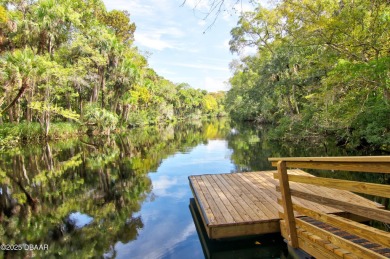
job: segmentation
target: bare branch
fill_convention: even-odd
[[[234,12],[237,12],[237,10],[234,6],[239,4],[241,5],[240,12],[242,12],[243,8],[243,0],[227,1],[229,0],[212,0],[209,4],[209,9],[205,14],[203,18],[203,20],[207,20],[212,18],[209,18],[213,15],[214,15],[211,22],[207,27],[203,33],[207,31],[214,25],[218,18],[220,14],[224,12],[228,12],[231,8]],[[194,12],[199,6],[202,2],[209,2],[206,0],[198,0],[194,6],[193,7]],[[179,6],[182,7],[187,3],[187,0],[183,0],[182,4]],[[249,4],[253,1],[249,0]]]

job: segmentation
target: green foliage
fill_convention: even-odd
[[[3,24],[7,22],[8,18],[6,9],[2,6],[0,6],[0,24]]]
[[[102,109],[93,105],[89,105],[85,108],[85,112],[83,116],[83,123],[88,126],[94,128],[96,127],[99,132],[106,132],[115,129],[119,119],[118,118],[116,114],[111,113],[111,112],[104,109]]]
[[[206,95],[203,97],[202,104],[203,108],[206,113],[210,113],[218,110],[218,105],[217,100],[213,97],[215,96],[210,95]]]
[[[40,142],[42,139],[42,129],[39,123],[28,123],[24,122],[16,125],[8,123],[4,124],[0,127],[0,149],[4,150],[16,147],[16,146],[20,145],[20,142],[26,143],[27,142]],[[50,134],[46,137],[49,139],[54,139],[67,138],[71,136],[77,136],[79,133],[79,125],[74,123],[66,122],[57,122],[52,124]]]
[[[0,151],[2,151],[7,148],[12,148],[18,145],[19,141],[19,137],[10,135],[5,135],[1,134],[0,139]]]
[[[58,139],[67,138],[72,136],[76,136],[80,134],[80,125],[72,122],[56,122],[51,125],[51,128],[49,138],[52,139]]]
[[[1,128],[0,129],[0,134],[1,138],[6,139],[6,138],[11,139],[16,139],[28,141],[35,140],[37,140],[41,134],[42,129],[41,129],[39,124],[37,123],[21,123],[17,125],[15,125],[7,123],[8,124],[3,124]]]
[[[140,111],[130,112],[128,118],[128,124],[133,127],[145,126],[145,125],[149,124],[149,113],[148,115],[147,111],[142,111],[142,110]]]
[[[130,22],[130,15],[127,11],[123,11],[113,10],[109,12],[104,14],[101,18],[102,22],[107,25],[114,30],[115,34],[118,38],[118,39],[122,40],[126,42],[130,42],[134,41],[134,33],[136,29],[136,28],[135,24]]]
[[[383,103],[377,101],[378,97],[373,94],[371,94],[368,99],[363,111],[359,114],[351,124],[351,127],[354,129],[351,133],[353,141],[352,139],[351,143],[358,147],[367,143],[373,144],[375,146],[379,147],[384,150],[388,150],[390,147],[390,120],[387,118],[390,118],[390,106]]]
[[[49,137],[54,122],[75,121],[94,126],[90,129],[107,134],[119,124],[124,127],[159,123],[187,117],[214,116],[223,114],[223,103],[216,99],[217,106],[212,96],[205,97],[207,92],[180,85],[176,85],[158,75],[148,65],[147,59],[132,44],[134,40],[135,24],[130,21],[130,14],[126,11],[113,10],[108,12],[101,0],[57,0],[21,1],[6,1],[7,9],[0,9],[0,84],[0,108],[2,121],[6,123],[39,123],[41,129],[38,133],[45,138]],[[18,139],[3,138],[3,142],[12,142]]]
[[[246,13],[241,16],[238,26],[232,30],[231,50],[237,52],[248,46],[258,47],[255,55],[243,58],[240,63],[234,63],[235,74],[230,80],[231,90],[227,93],[226,104],[231,116],[236,119],[276,124],[275,136],[290,139],[303,138],[333,133],[340,136],[340,142],[349,141],[351,147],[370,145],[383,149],[388,149],[389,135],[389,126],[385,118],[390,108],[389,80],[390,62],[390,38],[388,13],[389,9],[388,4],[380,1],[328,1],[290,0],[281,2],[272,9],[265,9],[259,6],[255,11]],[[370,117],[378,111],[380,115]]]
[[[73,120],[77,122],[79,121],[79,119],[80,115],[75,112],[71,110],[64,109],[63,107],[53,106],[40,102],[31,102],[29,106],[29,108],[30,108],[39,112],[40,113],[45,112],[49,112],[53,114],[54,115],[60,115],[65,118]]]

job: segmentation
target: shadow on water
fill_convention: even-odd
[[[108,137],[82,138],[36,145],[21,146],[0,153],[0,244],[48,244],[48,251],[0,251],[0,257],[8,258],[23,257],[46,257],[87,258],[91,257],[122,258],[144,258],[147,252],[158,249],[158,253],[149,253],[150,258],[179,258],[189,254],[194,258],[202,258],[210,254],[214,258],[236,255],[240,258],[252,258],[283,257],[285,244],[275,237],[270,238],[271,243],[255,238],[247,243],[237,240],[223,242],[205,241],[204,235],[198,229],[199,237],[188,209],[188,200],[192,195],[186,178],[192,174],[215,173],[228,173],[232,171],[266,170],[272,168],[266,158],[274,156],[348,155],[333,145],[331,141],[317,145],[296,145],[273,142],[268,137],[267,129],[238,125],[231,126],[228,120],[187,123],[157,127],[134,129],[124,134]]]
[[[289,256],[287,248],[280,234],[269,234],[237,239],[213,240],[209,239],[203,224],[202,219],[194,199],[191,198],[189,206],[194,223],[195,223],[197,232],[201,243],[205,258],[210,259],[224,259],[247,258],[277,258],[284,259],[293,258]]]

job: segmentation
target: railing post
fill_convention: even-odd
[[[293,209],[291,196],[288,178],[286,166],[286,161],[278,161],[277,166],[278,173],[282,200],[282,204],[284,211],[286,228],[289,240],[288,241],[289,245],[294,248],[298,248],[298,240],[296,227],[294,214]]]

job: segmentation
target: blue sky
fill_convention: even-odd
[[[103,0],[108,10],[116,9],[129,11],[131,20],[136,24],[137,28],[135,34],[135,44],[148,58],[149,64],[158,74],[175,83],[188,83],[193,87],[207,90],[211,92],[229,89],[226,83],[231,75],[228,64],[238,56],[233,56],[229,50],[230,30],[236,25],[238,17],[233,10],[233,6],[228,4],[229,11],[222,13],[211,27],[207,29],[213,23],[214,15],[204,21],[205,14],[209,8],[208,0],[187,0],[186,4],[182,6],[183,0]],[[235,7],[240,11],[241,7],[246,10],[253,9],[253,5],[246,3]],[[235,2],[235,0],[226,0],[226,2]]]

